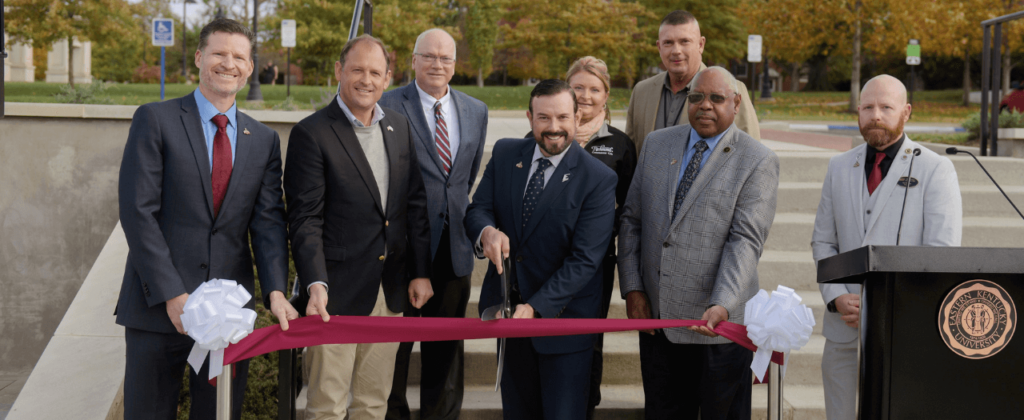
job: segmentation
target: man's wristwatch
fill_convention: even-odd
[[[836,305],[836,300],[834,299],[827,304],[827,308],[828,312],[833,313],[838,313],[838,311]]]

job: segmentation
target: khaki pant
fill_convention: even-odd
[[[347,412],[350,420],[384,419],[387,408],[387,400],[391,390],[394,374],[396,354],[400,343],[339,344],[308,347],[302,360],[304,373],[309,380],[307,392],[306,420],[345,419]],[[382,289],[379,289],[376,303],[370,316],[401,316],[388,310]],[[352,398],[349,405],[350,391]]]

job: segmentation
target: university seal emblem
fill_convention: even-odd
[[[1015,330],[1017,313],[1013,302],[1008,293],[1000,286],[990,281],[977,279],[965,282],[951,290],[942,303],[938,317],[940,335],[947,346],[959,356],[970,359],[984,359],[999,353],[1011,340]]]

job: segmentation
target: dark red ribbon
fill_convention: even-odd
[[[641,319],[503,319],[485,322],[475,318],[372,317],[368,316],[332,316],[327,324],[318,316],[307,316],[290,322],[289,331],[281,331],[279,324],[258,329],[238,343],[228,346],[225,351],[224,364],[230,364],[274,351],[328,344],[440,341],[511,337],[533,337],[573,335],[651,329],[657,329],[706,325],[708,321],[692,320]],[[724,321],[715,326],[714,332],[752,351],[758,348],[747,337],[746,326]],[[772,362],[783,365],[785,355],[775,351],[772,356]]]

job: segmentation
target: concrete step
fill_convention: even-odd
[[[595,418],[599,420],[635,420],[643,419],[644,410],[644,393],[641,385],[601,385],[602,399],[595,413]],[[824,402],[822,387],[791,385],[787,383],[783,388],[783,420],[816,420],[825,419]],[[502,420],[500,391],[496,392],[493,386],[466,386],[462,408],[459,418],[463,420]],[[754,385],[752,389],[752,420],[760,420],[767,419],[768,392],[767,385]],[[419,386],[409,386],[407,390],[407,400],[410,406],[413,420],[419,420]],[[296,402],[297,417],[302,419],[306,404],[306,389],[302,389]]]
[[[1024,221],[1017,217],[963,217],[963,235],[962,246],[969,247],[1024,247]],[[768,239],[765,245],[765,250],[796,251],[811,251],[811,239],[814,227],[814,215],[805,213],[777,213],[774,220]],[[895,240],[896,232],[892,232]]]
[[[639,338],[636,332],[605,333],[603,384],[614,385],[642,384],[639,353]],[[480,340],[466,340],[465,345],[465,384],[470,385],[481,385],[494,384],[497,370],[497,339],[482,339]],[[787,383],[798,385],[820,385],[822,380],[820,370],[821,357],[825,340],[822,335],[813,335],[805,347],[790,354],[786,378]],[[421,368],[419,342],[414,346],[410,361],[409,384],[419,384]]]
[[[830,158],[838,154],[834,152],[780,152],[776,152],[780,159],[780,182],[822,182],[827,172],[828,163]],[[1024,160],[1004,157],[985,157],[979,159],[995,180],[1005,187],[1007,185],[1019,185],[1024,178]],[[961,185],[991,185],[991,182],[974,160],[968,156],[947,156],[953,163]]]
[[[1019,217],[1011,206],[994,185],[965,185],[961,183],[961,198],[965,217]],[[776,213],[797,213],[815,215],[821,196],[822,179],[816,182],[781,182],[779,186]],[[1024,186],[1012,185],[1002,185],[1004,190],[1014,203],[1019,203],[1018,206],[1024,205]]]
[[[771,291],[776,289],[779,284],[798,290],[819,290],[816,281],[816,269],[811,251],[787,251],[765,250],[762,254],[757,270],[761,289]]]

